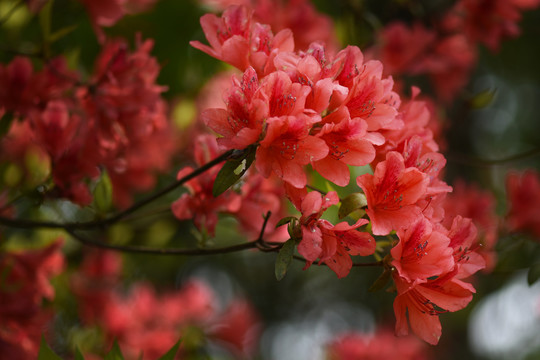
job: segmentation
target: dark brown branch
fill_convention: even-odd
[[[16,228],[28,229],[45,228],[49,228],[64,229],[68,231],[73,230],[88,230],[101,228],[105,228],[121,220],[148,204],[176,189],[188,181],[200,175],[216,165],[237,155],[238,150],[230,150],[198,168],[175,182],[140,201],[111,217],[103,219],[84,222],[63,223],[51,221],[37,221],[22,219],[12,219],[4,217],[0,217],[0,225]]]
[[[164,248],[154,248],[142,246],[116,245],[90,239],[77,233],[72,229],[66,229],[67,232],[76,240],[87,246],[95,247],[110,250],[128,253],[133,253],[157,255],[175,255],[198,256],[221,254],[230,253],[250,249],[257,248],[258,244],[258,238],[257,240],[241,244],[220,248],[200,249]]]
[[[142,246],[118,245],[110,244],[88,238],[79,234],[73,229],[66,229],[67,232],[76,240],[87,246],[96,247],[109,250],[131,253],[136,253],[156,255],[178,255],[197,256],[221,254],[230,253],[250,249],[257,248],[264,252],[279,250],[282,244],[273,247],[266,243],[265,243],[263,238],[269,217],[272,215],[270,211],[265,214],[263,224],[261,228],[259,236],[256,240],[246,243],[219,248],[202,249],[164,248],[161,249]]]
[[[262,250],[262,248],[267,249],[271,246],[265,242],[264,239],[264,233],[269,219],[271,215],[271,211],[268,211],[263,217],[264,219],[263,224],[260,231],[258,239],[256,241],[259,249]]]

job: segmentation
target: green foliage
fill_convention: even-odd
[[[342,219],[350,214],[355,211],[364,208],[367,204],[367,200],[365,195],[361,193],[354,193],[349,195],[341,201],[341,205],[339,209],[338,214],[339,218]]]
[[[284,218],[283,218],[280,220],[278,222],[275,227],[276,228],[277,228],[286,224],[288,224],[297,218],[293,216],[289,216]]]
[[[55,354],[51,348],[48,345],[43,336],[42,335],[38,356],[38,360],[62,360],[59,356]]]
[[[295,240],[291,238],[285,242],[283,246],[280,250],[276,259],[275,266],[275,276],[278,281],[284,278],[291,262],[294,254],[295,245]]]
[[[79,349],[80,348],[76,348],[74,357],[75,359],[76,360],[84,360],[84,357]]]
[[[370,292],[375,292],[383,289],[389,282],[391,278],[391,274],[392,272],[389,268],[385,268],[383,272],[375,281],[371,286],[369,289]]]
[[[14,119],[13,113],[11,112],[5,112],[0,119],[0,137],[2,137],[7,134],[9,130]]]
[[[160,356],[159,360],[174,360],[175,357],[177,353],[181,343],[181,338],[174,346],[165,354],[161,357]]]
[[[113,191],[112,184],[107,172],[103,170],[100,178],[96,185],[93,195],[94,195],[94,203],[97,210],[101,213],[106,213],[112,207]]]
[[[537,282],[540,278],[540,263],[535,263],[529,268],[527,276],[527,280],[529,285],[532,285]]]
[[[228,160],[223,166],[216,177],[213,188],[213,196],[216,197],[220,195],[236,183],[246,172],[254,161],[256,146],[250,146],[244,150],[240,157]]]
[[[104,360],[124,360],[124,357],[118,344],[117,341],[114,341],[113,345],[110,351],[105,355]]]

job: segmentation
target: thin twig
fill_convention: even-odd
[[[230,150],[198,168],[175,182],[140,201],[113,216],[103,219],[84,222],[79,222],[63,223],[51,221],[37,221],[22,219],[12,219],[4,217],[0,217],[0,225],[16,228],[28,229],[43,228],[52,228],[70,230],[88,230],[100,228],[105,228],[121,220],[148,204],[176,189],[188,181],[198,176],[218,164],[236,155],[235,150]]]
[[[272,247],[264,242],[263,236],[267,225],[268,220],[271,215],[269,210],[264,217],[264,221],[257,239],[253,241],[241,244],[220,248],[203,249],[167,248],[154,248],[142,246],[120,245],[109,244],[104,242],[91,239],[79,234],[73,229],[66,229],[67,232],[76,240],[87,246],[96,247],[116,251],[131,253],[138,253],[156,255],[179,255],[198,256],[220,254],[230,253],[250,249],[257,248],[263,252],[274,251],[278,250],[283,245]]]
[[[257,240],[245,243],[221,248],[201,249],[167,248],[154,248],[142,246],[119,245],[109,244],[101,241],[97,241],[78,234],[72,229],[66,229],[67,232],[76,240],[87,246],[96,247],[104,249],[122,252],[157,255],[176,255],[199,256],[221,254],[229,253],[246,250],[247,249],[257,248],[258,244],[258,238]]]
[[[263,248],[265,249],[269,248],[269,245],[264,242],[264,233],[269,219],[271,215],[271,211],[268,211],[263,217],[264,219],[263,224],[260,231],[259,236],[256,241],[259,249]]]
[[[384,265],[383,261],[375,261],[377,262],[365,263],[353,263],[352,266],[355,267],[371,267],[378,266],[376,267],[382,266]],[[295,260],[303,261],[301,262],[306,262],[307,260],[301,256],[296,255],[292,255]],[[328,266],[325,262],[319,262],[318,265],[321,265]]]

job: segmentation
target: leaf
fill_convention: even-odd
[[[280,227],[281,226],[289,223],[295,219],[297,218],[293,216],[289,216],[284,218],[283,218],[280,220],[278,222],[275,227],[276,228]]]
[[[385,269],[384,271],[371,286],[368,291],[371,292],[375,292],[383,289],[388,283],[391,277],[391,270],[386,268]]]
[[[6,134],[8,133],[9,129],[10,129],[14,119],[14,116],[12,112],[7,112],[3,114],[3,115],[0,119],[0,137],[2,137]]]
[[[39,20],[41,28],[43,38],[47,41],[49,40],[50,36],[51,28],[52,12],[53,0],[49,0],[42,8],[39,14]]]
[[[342,219],[353,212],[366,206],[367,206],[367,200],[365,195],[361,193],[352,193],[342,200],[341,205],[338,212],[338,218]]]
[[[242,155],[236,159],[231,159],[226,162],[218,173],[213,186],[213,196],[216,197],[220,195],[232,186],[242,177],[252,164],[255,158],[255,147],[252,146],[245,149]]]
[[[105,356],[104,360],[124,360],[124,358],[120,348],[116,340],[115,340],[111,349],[109,353],[105,355]]]
[[[475,109],[479,109],[484,108],[491,104],[493,101],[495,97],[496,93],[497,92],[492,90],[488,89],[478,93],[470,100],[470,104],[471,108]]]
[[[73,26],[68,26],[57,31],[51,34],[50,35],[48,39],[50,43],[53,43],[67,35],[75,30],[78,26],[79,25],[71,25]]]
[[[104,169],[100,178],[94,190],[94,202],[96,207],[98,211],[104,213],[108,211],[112,206],[112,202],[113,192],[112,183],[108,174]]]
[[[74,355],[75,360],[84,360],[84,357],[81,352],[79,348],[77,347],[75,350],[75,357]]]
[[[527,277],[527,280],[529,285],[533,285],[534,283],[540,279],[540,263],[536,263],[530,266]]]
[[[44,337],[42,335],[38,356],[38,360],[62,360],[58,355],[53,352],[53,351],[46,342]]]
[[[39,21],[41,28],[41,32],[43,39],[43,52],[46,58],[50,56],[50,43],[51,31],[52,15],[53,0],[49,0],[42,8],[39,14]]]
[[[295,245],[295,241],[292,239],[288,239],[284,244],[280,250],[276,259],[275,266],[275,275],[277,280],[279,281],[284,278],[285,275],[293,257]]]
[[[177,342],[168,352],[158,359],[159,360],[174,360],[177,353],[180,345],[181,343],[181,339],[177,341]]]

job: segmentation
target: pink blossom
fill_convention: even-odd
[[[520,173],[508,173],[506,181],[506,187],[509,206],[506,218],[506,223],[510,231],[522,231],[531,235],[540,240],[540,180],[537,172],[530,170]]]
[[[3,356],[7,356],[11,359],[20,360],[37,357],[41,336],[46,330],[52,314],[49,310],[43,307],[43,300],[54,300],[55,292],[50,282],[52,277],[62,272],[64,265],[64,259],[60,249],[63,243],[59,240],[41,249],[29,251],[7,252],[0,254],[0,273],[5,274],[0,287],[0,322],[2,326],[0,330],[0,350]]]
[[[446,216],[442,223],[449,229],[452,225],[453,219],[459,216],[472,219],[478,233],[476,242],[477,246],[476,251],[481,254],[486,263],[486,271],[491,271],[495,265],[496,259],[496,254],[494,250],[498,237],[499,219],[495,210],[496,203],[494,195],[487,191],[481,189],[477,186],[473,184],[468,184],[461,180],[457,180],[453,186],[454,190],[446,198],[443,205]]]
[[[336,336],[327,347],[327,352],[330,360],[355,360],[362,359],[369,360],[373,359],[384,360],[424,360],[429,358],[425,344],[412,336],[406,337],[396,337],[393,332],[386,329],[382,329],[372,333],[347,332]]]
[[[235,212],[240,209],[241,201],[241,197],[236,193],[229,191],[217,197],[213,196],[212,190],[219,168],[215,167],[196,178],[189,180],[184,186],[189,190],[171,205],[171,209],[176,218],[182,220],[193,219],[195,226],[201,231],[206,232],[213,237],[218,219],[218,212]],[[218,146],[214,137],[210,135],[200,135],[195,143],[194,155],[197,165],[201,166],[219,155]],[[178,180],[194,170],[190,167],[185,167],[178,172],[177,176]]]
[[[440,278],[433,280],[408,282],[394,273],[393,276],[397,289],[398,294],[394,302],[394,311],[396,318],[396,324],[395,331],[398,336],[409,335],[409,325],[413,332],[423,340],[433,345],[437,344],[442,334],[442,330],[438,314],[447,311],[455,311],[460,310],[467,306],[472,299],[472,295],[475,291],[471,285],[453,278]]]
[[[256,166],[263,176],[267,177],[274,173],[285,181],[298,188],[303,188],[307,183],[307,178],[303,167],[313,161],[319,160],[325,157],[328,153],[328,148],[323,140],[309,134],[309,130],[314,122],[312,118],[302,114],[295,116],[290,116],[272,117],[267,120],[267,128],[266,135],[257,150],[256,159]]]
[[[397,234],[400,240],[396,246],[390,251],[393,259],[391,263],[396,269],[400,277],[411,283],[417,280],[421,280],[447,273],[453,270],[455,265],[453,256],[453,252],[450,246],[450,239],[441,232],[434,230],[430,222],[423,217],[408,227],[398,230]]]
[[[375,235],[385,235],[404,226],[408,226],[422,216],[422,209],[415,203],[425,195],[430,178],[416,168],[406,168],[402,156],[395,152],[389,152],[385,161],[378,164],[373,175],[367,174],[357,177],[357,183],[363,190],[366,196],[368,204],[367,213],[372,223],[372,230]]]
[[[330,192],[324,195],[314,191],[306,194],[302,191],[297,192],[293,191],[289,196],[293,196],[293,202],[296,206],[300,205],[301,217],[299,221],[302,232],[302,239],[298,246],[298,251],[306,260],[306,268],[319,258],[321,263],[327,264],[336,274],[340,278],[347,276],[352,266],[351,255],[369,256],[375,251],[375,242],[372,236],[368,233],[357,231],[357,228],[367,223],[366,219],[360,219],[353,225],[344,222],[334,225],[327,221],[320,218],[324,211],[339,201],[335,192]]]

